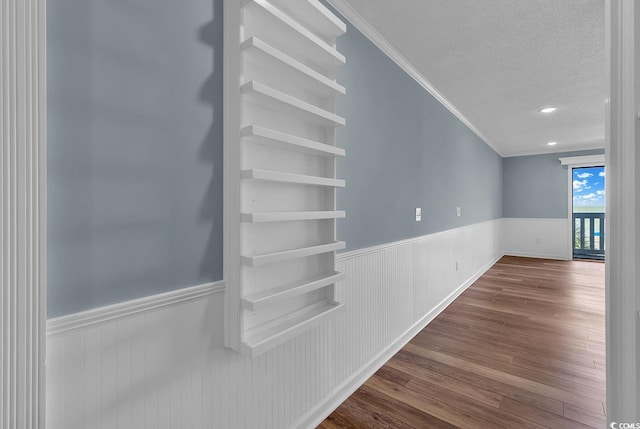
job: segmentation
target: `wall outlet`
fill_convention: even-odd
[[[421,221],[421,208],[415,208],[415,218],[416,222]]]
[[[457,217],[461,217],[462,212],[461,207],[457,207],[456,209],[456,213]]]

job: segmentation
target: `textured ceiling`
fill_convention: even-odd
[[[345,0],[366,20],[444,96],[452,103],[501,155],[510,156],[604,147],[604,79],[605,63],[604,0],[393,0]],[[557,106],[558,110],[549,116],[537,111],[547,105]],[[558,145],[550,147],[545,144],[550,141],[557,141]]]

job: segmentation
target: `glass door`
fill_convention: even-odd
[[[605,169],[603,165],[597,167],[573,168],[573,211],[573,258],[604,259],[605,253],[604,239],[605,229]]]

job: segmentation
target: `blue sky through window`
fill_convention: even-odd
[[[591,167],[587,168],[577,168],[573,170],[573,201],[574,211],[579,211],[604,212],[605,202],[605,174],[604,167]]]

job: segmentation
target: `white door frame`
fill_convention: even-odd
[[[573,195],[573,169],[578,168],[605,166],[605,157],[604,153],[599,155],[592,155],[569,157],[559,158],[562,165],[566,165],[568,168],[568,213],[567,218],[568,226],[567,230],[568,238],[567,242],[566,259],[570,261],[573,259]]]
[[[0,151],[0,379],[0,429],[42,429],[45,425],[45,387],[46,263],[46,23],[45,0],[1,0],[0,6],[0,137],[2,144]]]
[[[0,429],[44,428],[46,288],[46,0],[3,0],[0,4],[0,88],[2,96],[0,107],[1,168],[0,181],[0,302],[1,315],[0,368],[3,382],[0,391]],[[637,76],[640,60],[637,48],[640,44],[640,7],[636,7],[634,0],[606,0],[607,54],[606,150],[605,163],[607,170],[607,264],[607,414],[610,422],[640,422],[640,391],[638,311],[640,307],[640,276],[635,262],[640,258],[640,199],[635,192],[640,189],[640,153],[637,117],[640,86]]]
[[[610,422],[640,422],[640,336],[638,313],[640,309],[640,279],[638,263],[640,256],[640,166],[640,136],[638,116],[640,93],[640,6],[635,0],[606,0],[606,68],[607,80],[606,115],[606,213],[606,252],[607,377],[607,415]]]

